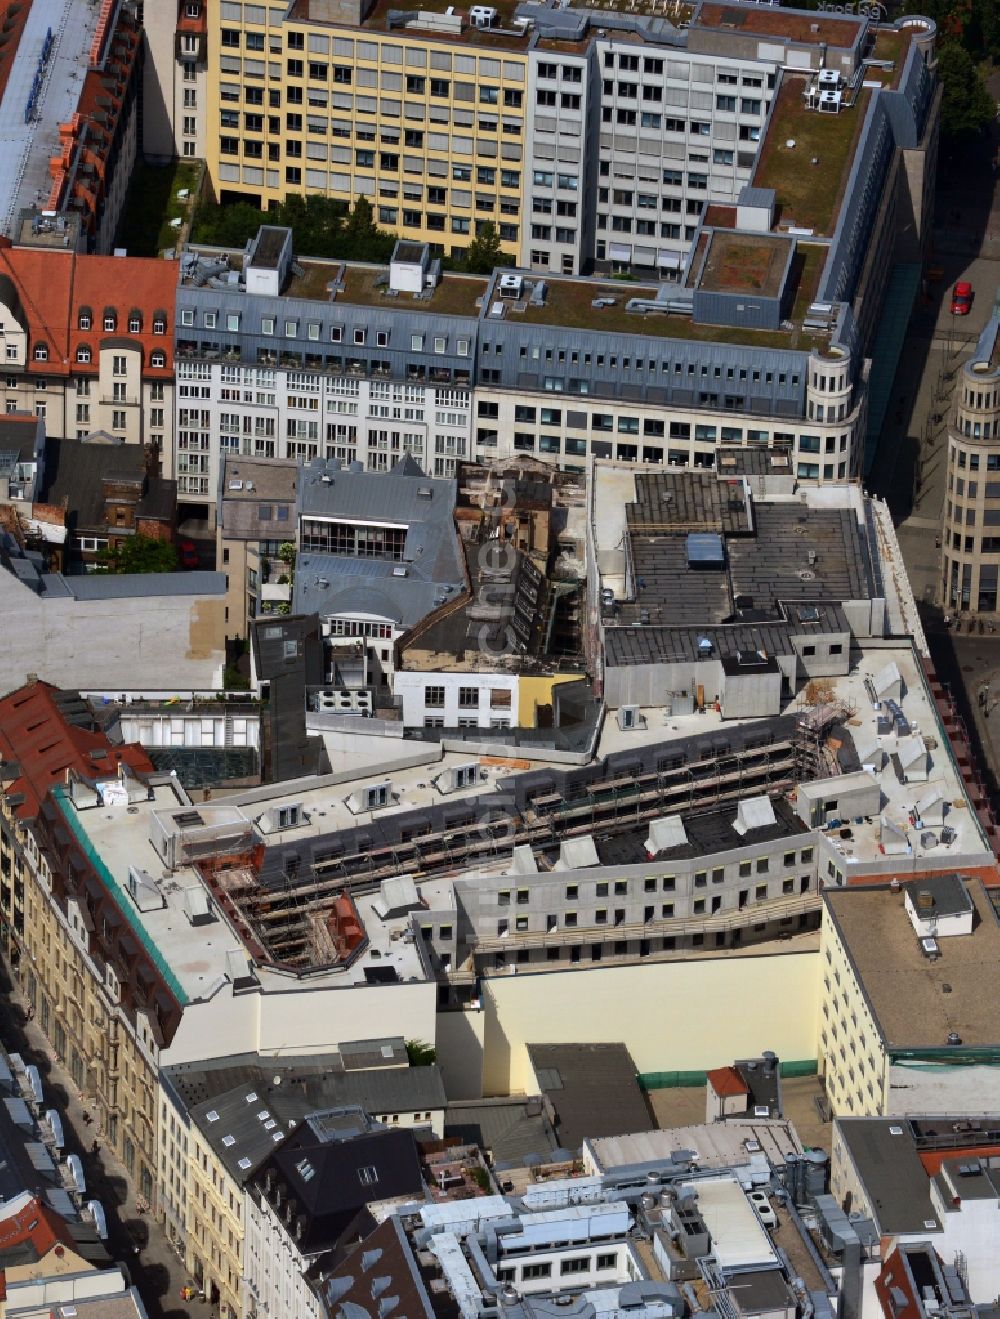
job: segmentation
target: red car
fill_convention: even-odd
[[[971,310],[974,297],[973,286],[968,282],[959,282],[954,285],[951,307],[951,314],[961,316],[968,315]]]
[[[198,550],[194,542],[190,540],[180,540],[177,545],[178,557],[181,566],[185,569],[197,569],[200,565]]]

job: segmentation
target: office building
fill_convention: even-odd
[[[287,9],[232,2],[209,13],[208,174],[217,198],[253,200],[264,208],[294,193],[314,194],[344,201],[367,197],[384,229],[461,254],[484,221],[495,223],[504,252],[526,267],[572,276],[596,264],[607,270],[643,268],[676,280],[707,204],[735,205],[744,185],[769,175],[768,130],[791,109],[801,123],[802,104],[828,127],[813,131],[830,156],[824,168],[836,174],[849,157],[857,128],[884,95],[891,99],[914,53],[919,64],[933,58],[934,25],[921,20],[878,32],[866,17],[789,11],[780,25],[721,3],[699,3],[681,28],[673,25],[664,6],[643,2],[620,14],[611,5],[567,9],[549,4],[474,6],[468,11],[397,11],[359,2],[346,6],[303,0]],[[817,221],[806,203],[795,221],[818,235],[831,233],[836,205]],[[917,138],[922,137],[927,95],[918,113]],[[883,152],[878,173],[897,167]],[[787,123],[778,124],[782,142],[790,137]],[[803,150],[814,134],[802,128]]]
[[[327,684],[336,690],[366,689],[358,694],[384,704],[394,673],[394,642],[441,607],[461,597],[465,588],[465,566],[455,523],[456,481],[427,477],[418,462],[408,454],[397,460],[388,472],[353,470],[336,459],[310,461],[301,469],[298,492],[298,548],[293,599],[295,613],[318,615],[326,638]],[[363,671],[351,682],[348,671],[358,666],[359,654]]]
[[[6,412],[28,412],[44,418],[48,436],[79,439],[99,430],[125,442],[158,450],[165,476],[170,477],[173,458],[174,309],[178,271],[175,264],[153,259],[94,256],[5,243],[0,244],[0,308]]]
[[[898,1288],[914,1314],[951,1313],[992,1303],[997,1281],[996,1258],[988,1247],[989,1225],[1000,1201],[994,1164],[1000,1151],[1000,1122],[990,1110],[973,1119],[958,1113],[927,1116],[918,1107],[904,1117],[841,1117],[834,1122],[830,1191],[837,1202],[850,1204],[851,1214],[871,1219],[875,1235],[864,1242],[865,1314],[885,1314],[889,1295]]]
[[[979,878],[937,871],[900,883],[897,879],[871,887],[826,888],[824,899],[820,1063],[830,1108],[835,1115],[884,1117],[913,1112],[976,1116],[990,1109],[995,1091],[994,1077],[1000,1029],[992,998],[979,991],[1000,940],[1000,926],[990,893]]]
[[[291,231],[264,225],[248,250],[237,274],[226,260],[184,256],[178,293],[176,465],[180,499],[210,517],[215,501],[222,454],[307,461],[320,456],[386,473],[407,453],[431,476],[452,476],[456,461],[469,456],[476,303],[485,294],[486,280],[440,274],[439,263],[432,268],[427,250],[401,243],[389,272],[320,263],[293,263]]]
[[[946,613],[995,615],[997,611],[1000,547],[1000,480],[995,474],[1000,472],[1000,321],[995,315],[985,328],[970,358],[963,364],[955,390],[955,401],[949,413],[947,447],[947,488],[941,540],[941,602]]]

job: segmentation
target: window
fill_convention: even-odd
[[[151,366],[154,368],[162,368],[166,365],[165,358],[165,353],[161,350],[155,350],[151,355]]]
[[[117,319],[115,311],[109,309],[105,311],[103,321],[103,327],[105,331],[113,331],[116,329]]]
[[[445,703],[445,689],[443,686],[429,685],[424,688],[424,703],[427,708],[443,708]]]
[[[615,1268],[617,1264],[617,1255],[614,1253],[597,1254],[595,1267],[599,1271],[607,1270]]]
[[[476,687],[459,687],[459,708],[478,708],[479,702],[479,689]]]
[[[85,345],[81,345],[77,350],[76,357],[77,362],[84,363],[89,363],[91,360],[91,350],[89,346]]]
[[[522,1266],[521,1276],[523,1280],[548,1278],[551,1274],[551,1262],[540,1262],[532,1264],[526,1264]]]
[[[113,369],[112,374],[117,377],[125,376],[127,373],[127,364],[125,355],[113,355]]]
[[[44,344],[38,344],[34,350],[34,360],[39,361],[48,361],[48,347]],[[9,351],[10,345],[9,344],[8,349]]]

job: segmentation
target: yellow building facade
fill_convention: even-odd
[[[209,179],[216,197],[259,202],[263,210],[294,195],[322,196],[352,204],[357,197],[368,198],[380,229],[410,239],[428,242],[447,252],[464,252],[484,220],[496,224],[504,253],[518,256],[524,198],[528,86],[527,38],[461,27],[455,17],[455,35],[407,24],[389,29],[383,2],[362,21],[363,4],[299,0],[286,19],[287,6],[225,3],[209,6],[209,66],[206,147]]]

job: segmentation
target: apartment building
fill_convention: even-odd
[[[152,1055],[158,1029],[150,1026],[154,1012],[146,963],[139,970],[139,947],[133,944],[108,961],[90,944],[82,877],[86,873],[94,884],[93,861],[78,852],[76,872],[68,864],[69,839],[55,838],[58,821],[48,794],[51,783],[74,770],[92,775],[96,764],[108,777],[128,771],[152,771],[151,764],[139,747],[114,748],[97,732],[83,703],[40,682],[8,695],[2,703],[4,758],[10,767],[0,802],[2,817],[4,951],[39,1024],[78,1087],[92,1099],[103,1142],[125,1166],[139,1194],[152,1199],[155,1173],[154,1139],[156,1081]]]
[[[164,476],[170,477],[174,454],[173,323],[178,271],[174,263],[142,258],[88,256],[72,251],[13,245],[0,243],[0,337],[2,341],[6,412],[29,412],[44,418],[48,436],[81,439],[99,429],[124,442],[156,449],[161,457]]]
[[[992,317],[969,360],[963,364],[949,415],[946,494],[941,541],[941,599],[946,612],[962,614],[996,615],[998,606],[998,575],[1000,571],[1000,475],[1000,318]]]
[[[244,1299],[247,1310],[260,1310],[270,1315],[321,1319],[325,1311],[309,1276],[325,1257],[332,1254],[358,1217],[368,1209],[381,1218],[392,1204],[423,1200],[424,1186],[417,1146],[412,1131],[374,1127],[361,1111],[332,1110],[312,1113],[283,1136],[254,1174],[247,1202],[247,1237]]]
[[[81,1091],[92,1100],[103,1140],[123,1163],[137,1191],[159,1210],[160,1173],[176,1226],[184,1204],[173,1178],[179,1174],[174,1151],[194,1137],[159,1117],[159,1067],[216,1056],[221,1030],[236,1053],[304,1052],[315,1044],[316,1013],[343,1023],[323,1041],[331,1055],[342,1043],[373,1038],[387,1011],[406,1037],[433,1042],[435,991],[421,947],[399,922],[387,922],[368,905],[347,900],[309,936],[311,952],[280,935],[271,952],[278,961],[251,970],[249,949],[228,916],[230,902],[191,866],[192,846],[201,858],[243,856],[291,818],[246,804],[263,821],[259,827],[239,809],[203,806],[196,813],[174,774],[156,773],[140,747],[111,745],[83,701],[36,682],[4,699],[2,714],[5,774],[3,814],[5,948],[37,1020]],[[351,988],[351,1014],[341,1013],[342,997],[324,998]],[[161,1170],[157,1149],[162,1139],[166,1156]],[[153,874],[174,876],[159,885]],[[300,980],[296,966],[310,969]]]
[[[203,159],[205,154],[208,90],[208,0],[169,0],[165,3],[147,4],[143,12],[144,64],[142,94],[142,152],[147,161],[166,162],[173,158]]]
[[[314,1113],[336,1108],[350,1111],[353,1125],[364,1124],[363,1113],[388,1126],[410,1128],[439,1138],[443,1133],[445,1094],[438,1067],[409,1067],[404,1041],[395,1039],[344,1045],[338,1054],[268,1060],[257,1055],[232,1056],[217,1062],[168,1068],[161,1074],[161,1121],[185,1128],[184,1144],[161,1143],[161,1174],[172,1160],[186,1177],[184,1223],[177,1239],[192,1278],[228,1319],[242,1314],[241,1287],[245,1278],[246,1198],[256,1171],[294,1127]]]
[[[937,870],[902,883],[897,879],[872,887],[827,888],[824,894],[820,1036],[820,1067],[832,1113],[846,1117],[880,1117],[917,1112],[977,1115],[995,1107],[995,1076],[1000,1026],[992,999],[981,994],[982,975],[1000,947],[1000,926],[990,893],[975,875]]]
[[[295,459],[254,458],[228,453],[222,456],[216,516],[217,565],[227,576],[226,637],[249,637],[249,622],[260,613],[272,612],[292,601],[291,567],[282,560],[282,547],[296,543],[295,506],[299,467]]]

